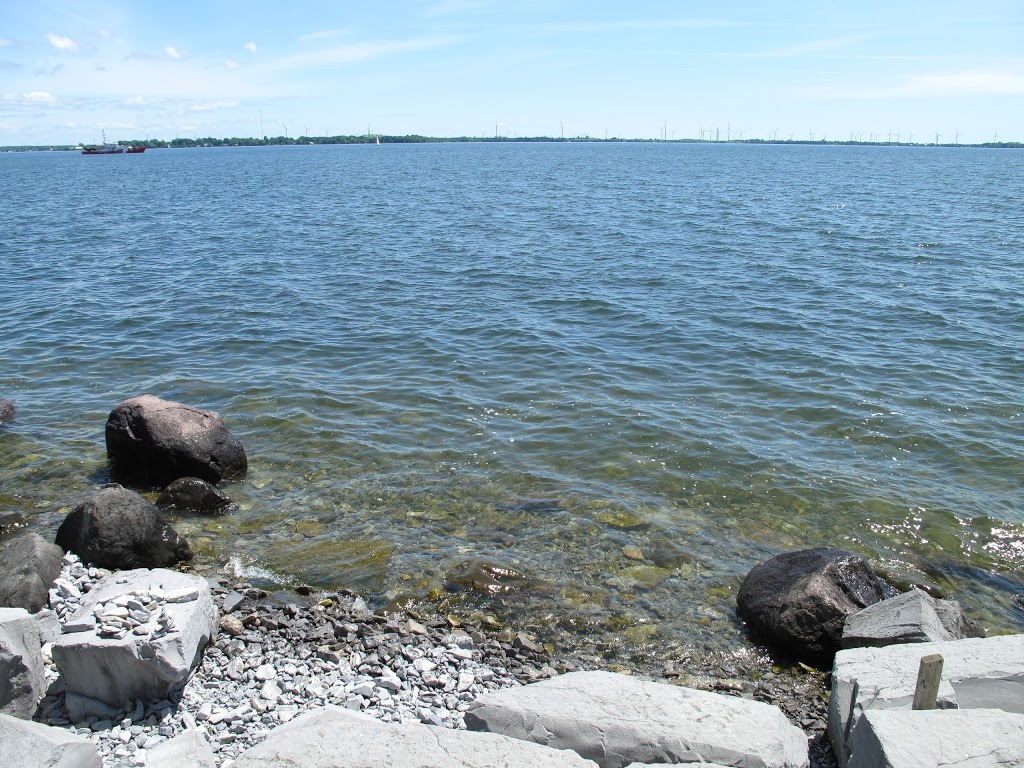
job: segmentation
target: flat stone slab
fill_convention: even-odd
[[[859,648],[840,651],[836,656],[833,667],[833,682],[829,705],[828,735],[836,756],[842,766],[846,766],[849,755],[849,741],[856,722],[864,712],[871,710],[911,709],[921,657],[936,653],[943,655],[944,663],[937,705],[938,709],[1001,709],[1009,712],[1024,713],[1024,635],[1009,635],[946,642],[897,645],[880,648]]]
[[[64,632],[53,646],[52,656],[66,684],[68,693],[95,700],[109,706],[118,707],[137,699],[162,699],[183,682],[200,658],[203,647],[217,634],[218,614],[207,581],[200,577],[163,569],[135,569],[111,574],[100,581],[86,596],[79,611],[65,623]]]
[[[42,642],[37,622],[32,615],[22,608],[0,608],[0,713],[24,719],[30,719],[46,690],[46,686],[41,649]]]
[[[606,768],[622,768],[632,763],[715,763],[752,768],[801,768],[808,765],[807,737],[776,706],[672,685],[641,681],[630,676],[606,672],[575,672],[534,684],[482,694],[465,714],[467,727],[531,741],[559,749],[572,750]]]
[[[842,648],[878,647],[904,643],[943,642],[983,636],[978,627],[966,618],[959,603],[949,600],[938,600],[919,590],[912,590],[895,597],[876,603],[848,617],[843,627]]]
[[[86,739],[65,730],[0,714],[0,757],[3,765],[19,768],[101,768],[102,762],[96,746]]]
[[[1001,768],[1024,765],[1024,715],[994,710],[977,709],[941,711],[871,710],[859,718],[852,735],[849,768],[981,768]]]
[[[309,713],[271,731],[263,743],[243,753],[234,763],[234,768],[341,768],[524,768],[594,768],[594,763],[570,752],[556,750],[494,734],[468,732],[424,725],[385,723],[375,718],[337,707],[329,707]]]
[[[185,731],[153,748],[146,750],[146,768],[213,768],[217,765],[213,751],[208,741],[201,731],[193,728]]]

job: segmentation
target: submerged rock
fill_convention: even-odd
[[[201,479],[193,477],[183,477],[174,481],[167,486],[157,499],[157,505],[161,507],[174,507],[178,509],[202,513],[211,514],[222,511],[231,504],[230,498],[213,485]]]
[[[15,411],[15,406],[11,401],[0,397],[0,424],[7,422],[13,418]]]
[[[744,580],[737,598],[738,613],[755,633],[776,649],[792,657],[827,663],[841,647],[843,628],[847,617],[883,599],[882,586],[870,566],[862,557],[840,549],[818,548],[782,554],[755,566]]]
[[[212,483],[243,476],[247,470],[247,458],[243,447],[227,428],[220,414],[157,398],[148,394],[123,401],[112,410],[106,423],[105,431],[107,450],[111,460],[113,479],[133,484],[162,486],[182,477],[194,476]]]
[[[74,552],[85,562],[112,569],[122,569],[163,567],[191,559],[192,553],[187,541],[179,536],[160,511],[138,494],[117,485],[110,485],[99,491],[77,507],[67,516],[58,530],[56,542],[64,551]]]
[[[508,592],[523,584],[526,580],[526,575],[511,567],[486,558],[474,558],[464,563],[451,575],[450,579],[453,584],[487,594],[498,594]]]

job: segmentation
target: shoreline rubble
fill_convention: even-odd
[[[304,596],[294,591],[268,592],[221,575],[207,579],[221,613],[221,630],[183,686],[166,699],[128,702],[120,711],[87,717],[75,723],[69,715],[67,696],[52,660],[52,643],[43,648],[50,690],[40,703],[34,719],[85,738],[97,746],[105,768],[137,768],[146,765],[146,754],[186,731],[200,730],[210,745],[215,766],[229,768],[243,752],[263,742],[273,729],[329,705],[375,717],[383,723],[420,724],[465,731],[465,713],[481,695],[554,677],[575,667],[570,661],[559,670],[547,653],[524,635],[489,636],[473,625],[454,627],[447,621],[372,613],[360,596],[345,591]],[[110,571],[84,566],[73,553],[64,556],[62,573],[51,593],[53,611],[63,622],[76,615],[85,595]],[[809,740],[809,759],[812,766],[833,766],[827,744],[819,734]],[[718,692],[755,700],[756,687],[737,683]]]

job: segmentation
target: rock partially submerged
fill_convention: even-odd
[[[633,677],[606,672],[575,672],[520,688],[489,693],[479,697],[466,714],[467,727],[574,751],[605,768],[622,768],[634,762],[649,763],[713,762],[757,768],[801,768],[809,764],[806,734],[791,724],[777,707],[753,701],[669,685],[637,680]]]
[[[881,584],[868,563],[861,557],[846,551],[832,548],[818,548],[781,554],[754,567],[745,578],[737,598],[738,613],[756,634],[777,650],[788,656],[822,663],[828,662],[840,648],[843,629],[847,617],[883,599]]]
[[[247,458],[243,446],[226,427],[222,417],[217,413],[158,398],[149,394],[125,400],[114,408],[107,419],[105,431],[107,449],[112,465],[111,470],[114,481],[150,486],[164,486],[181,477],[197,477],[213,484],[244,476],[247,470]]]
[[[476,733],[411,724],[387,724],[373,718],[335,707],[328,707],[305,715],[271,732],[264,743],[242,754],[235,763],[236,768],[336,768],[379,768],[383,766],[415,766],[419,768],[578,768],[594,768],[594,763],[570,752],[551,749],[529,742],[488,733]]]
[[[79,714],[87,715],[90,709],[105,711],[103,706],[92,706],[89,699],[117,709],[138,699],[165,699],[184,682],[201,657],[202,648],[217,634],[218,614],[208,585],[203,578],[166,570],[139,569],[112,574],[100,581],[86,596],[78,613],[66,621],[63,634],[53,646],[53,659],[65,682],[69,698],[73,694],[83,698],[74,700]]]
[[[14,403],[7,399],[0,398],[0,425],[14,418],[15,408]]]
[[[179,536],[158,508],[136,493],[117,485],[110,485],[97,492],[71,512],[59,527],[55,543],[65,551],[74,552],[85,562],[112,569],[155,568],[165,567],[192,558],[192,553],[187,541]]]
[[[29,533],[12,540],[0,551],[0,606],[23,608],[32,614],[46,606],[48,592],[61,570],[61,560],[63,553],[59,547],[45,540],[36,533]]]
[[[201,479],[193,477],[183,477],[172,482],[163,490],[157,500],[157,506],[162,507],[173,507],[180,510],[208,514],[213,514],[224,511],[231,503],[231,499],[212,484]]]

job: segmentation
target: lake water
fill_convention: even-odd
[[[741,578],[757,561],[793,548],[834,544],[861,553],[897,584],[920,584],[962,600],[972,617],[994,632],[1024,629],[1024,152],[919,148],[649,144],[463,144],[165,150],[130,156],[30,153],[0,155],[0,395],[17,403],[17,420],[0,428],[0,516],[8,533],[27,528],[51,536],[66,513],[108,477],[102,425],[116,402],[143,392],[219,411],[250,454],[250,474],[225,488],[239,508],[223,518],[175,517],[202,561],[233,562],[257,580],[354,588],[376,605],[406,594],[444,612],[530,627],[551,644],[637,659],[671,645],[726,651],[746,646],[733,606]],[[514,593],[490,597],[458,589],[450,575],[476,555],[520,569],[530,579]]]

